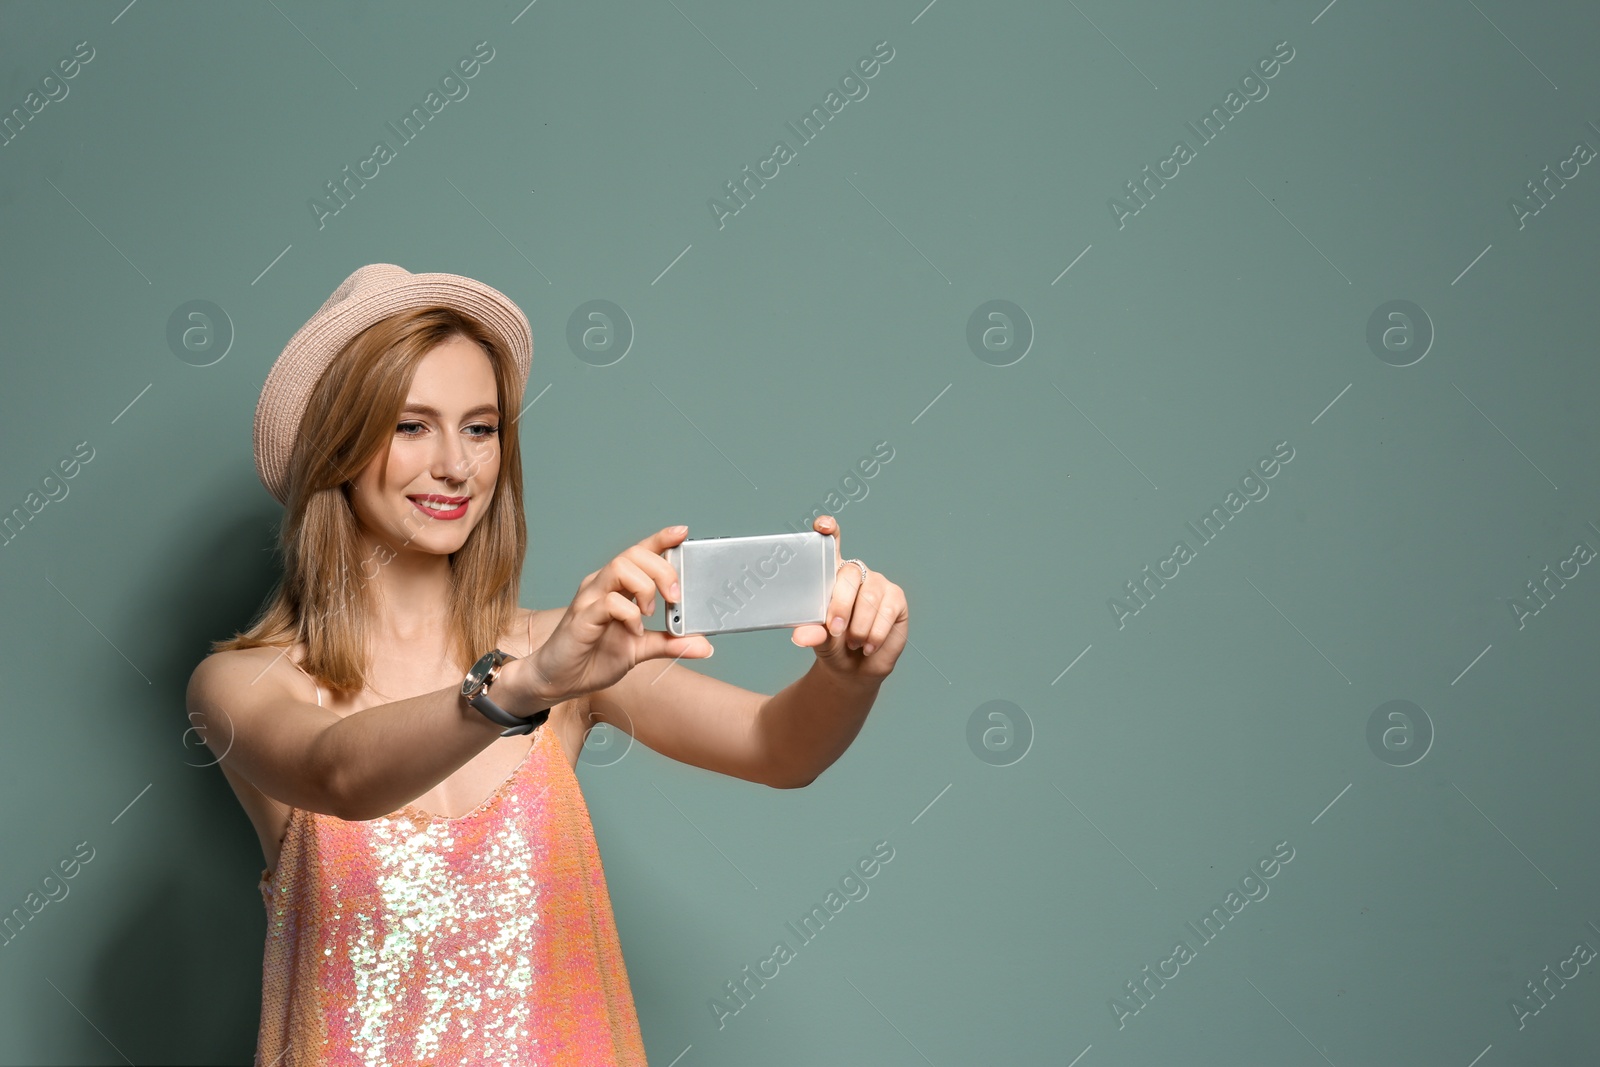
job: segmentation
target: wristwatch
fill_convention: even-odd
[[[497,678],[501,667],[516,657],[495,648],[482,656],[467,673],[461,686],[461,695],[474,707],[495,723],[508,727],[500,733],[502,737],[529,733],[545,722],[551,709],[547,708],[526,717],[515,716],[504,710],[489,697],[488,689]]]

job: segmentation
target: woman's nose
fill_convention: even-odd
[[[446,435],[442,437],[434,458],[434,476],[457,482],[466,482],[488,461],[489,442],[479,443],[463,439],[458,435]]]

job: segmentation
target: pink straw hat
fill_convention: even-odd
[[[255,467],[264,487],[281,503],[288,504],[288,470],[295,439],[313,387],[334,357],[358,334],[381,319],[401,311],[437,306],[451,307],[473,316],[495,335],[512,356],[521,384],[525,385],[531,366],[533,343],[529,321],[517,305],[500,291],[473,279],[449,273],[412,273],[395,264],[379,263],[361,267],[347,277],[305,325],[294,334],[270,370],[263,385],[254,419],[253,436]]]

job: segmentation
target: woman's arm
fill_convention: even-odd
[[[345,716],[295,697],[288,678],[292,665],[273,663],[283,652],[265,647],[212,654],[196,666],[186,691],[189,716],[218,757],[267,795],[286,804],[352,821],[373,819],[392,812],[427,792],[496,740],[503,729],[461,699],[459,685],[388,703]],[[522,706],[537,697],[541,680],[523,676],[531,660],[517,658],[504,666],[492,692],[510,713],[524,716],[549,705]]]
[[[502,728],[461,700],[458,685],[343,716],[295,697],[287,681],[290,664],[277,664],[283,650],[256,648],[215,653],[201,662],[191,677],[186,697],[190,719],[212,749],[265,795],[294,806],[357,822],[388,814],[433,788],[499,737]],[[703,636],[676,637],[644,628],[639,601],[668,594],[674,577],[660,552],[684,539],[687,526],[661,528],[584,578],[575,597],[538,649],[505,665],[493,689],[494,700],[513,715],[524,716],[615,683],[637,664],[652,659],[705,658],[713,649]]]

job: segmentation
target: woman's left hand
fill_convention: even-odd
[[[819,662],[846,679],[876,682],[889,675],[908,640],[908,605],[903,589],[870,567],[864,584],[859,567],[843,560],[838,521],[828,514],[815,518],[813,528],[820,533],[834,536],[839,567],[827,614],[827,625],[809,624],[796,627],[791,639],[797,646],[814,648]]]

